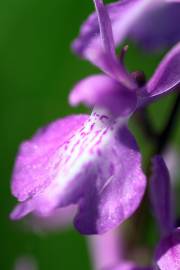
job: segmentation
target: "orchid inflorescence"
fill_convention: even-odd
[[[149,181],[151,206],[160,232],[160,240],[155,249],[151,265],[147,267],[139,267],[134,263],[120,259],[115,261],[108,265],[102,264],[103,268],[98,270],[138,270],[143,269],[180,270],[180,227],[176,229],[169,172],[162,155],[165,150],[167,140],[172,124],[180,99],[177,92],[177,101],[166,129],[157,139],[157,148],[152,157],[152,170],[143,171],[142,167],[142,156],[134,136],[128,128],[128,122],[133,116],[146,110],[148,106],[165,95],[178,91],[180,84],[180,31],[179,27],[180,9],[180,0],[124,0],[105,5],[102,0],[94,0],[96,12],[89,16],[80,29],[80,33],[72,45],[73,50],[84,59],[88,60],[101,69],[102,73],[87,77],[74,86],[69,96],[69,101],[72,106],[82,103],[89,107],[93,108],[91,115],[72,115],[56,121],[38,130],[32,138],[21,145],[16,159],[13,173],[11,186],[12,194],[18,199],[19,203],[11,214],[11,218],[17,220],[22,218],[31,213],[35,216],[44,218],[52,215],[57,211],[67,211],[74,219],[74,225],[81,234],[102,234],[93,242],[97,245],[99,241],[103,241],[103,234],[108,233],[114,238],[116,228],[125,221],[136,211],[143,199],[147,185],[147,177]],[[158,50],[173,46],[157,67],[151,78],[146,82],[143,72],[138,71],[130,73],[125,66],[125,59],[128,47],[123,45],[120,55],[116,55],[116,47],[122,44],[127,38],[132,40],[147,51]],[[103,261],[103,255],[98,257]],[[68,209],[74,206],[73,210]]]

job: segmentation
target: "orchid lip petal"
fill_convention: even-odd
[[[114,118],[105,112],[99,111],[96,108],[90,117],[86,116],[72,116],[56,122],[39,131],[28,144],[36,144],[36,151],[31,151],[34,147],[27,148],[22,146],[16,163],[12,185],[12,191],[21,202],[11,216],[12,218],[17,219],[21,218],[32,211],[38,215],[49,216],[54,209],[64,207],[73,204],[77,204],[79,209],[75,219],[75,226],[80,232],[85,234],[102,233],[117,226],[130,216],[136,209],[140,203],[145,189],[146,183],[144,174],[141,168],[141,157],[138,148],[134,139],[126,127],[127,117]],[[94,202],[91,206],[91,211],[86,209],[93,191]],[[67,148],[61,148],[62,143],[64,146],[64,140],[70,142]],[[88,226],[86,228],[87,223],[86,214],[90,218]],[[62,126],[68,125],[64,131]],[[116,145],[120,151],[117,152]],[[59,133],[60,129],[63,134]],[[67,163],[63,163],[67,159]]]

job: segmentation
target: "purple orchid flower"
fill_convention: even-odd
[[[75,116],[70,116],[57,121],[38,131],[32,139],[22,144],[15,165],[12,182],[12,194],[17,197],[20,202],[11,215],[12,219],[18,219],[31,212],[41,215],[47,215],[56,208],[67,206],[71,204],[78,204],[79,209],[75,219],[75,227],[82,233],[90,234],[95,233],[102,233],[118,225],[126,219],[136,210],[143,196],[145,187],[145,177],[141,168],[141,157],[134,138],[122,122],[121,118],[118,120],[104,114],[93,112],[90,117],[85,115]]]
[[[71,105],[76,105],[81,102],[91,106],[96,105],[107,108],[112,113],[115,115],[120,115],[128,116],[137,109],[142,106],[153,101],[157,98],[170,92],[178,88],[180,81],[180,42],[166,55],[149,81],[144,86],[142,83],[141,74],[136,73],[134,74],[129,74],[125,68],[123,62],[124,55],[126,51],[125,47],[121,54],[121,59],[116,57],[115,48],[111,26],[111,24],[106,7],[101,0],[94,0],[96,6],[98,18],[101,41],[99,38],[97,43],[89,44],[87,48],[88,52],[88,57],[107,74],[96,75],[88,77],[77,84],[71,93],[69,99]]]
[[[106,11],[110,18],[112,26],[112,30],[115,46],[117,46],[123,42],[127,38],[133,39],[143,47],[150,50],[155,49],[165,48],[173,45],[180,41],[179,21],[180,13],[180,0],[123,0],[106,5]],[[80,30],[80,35],[74,42],[72,46],[74,51],[81,56],[91,61],[97,66],[102,67],[103,51],[101,40],[101,34],[99,28],[99,18],[95,12],[85,21]],[[104,15],[104,26],[106,23],[106,18]],[[102,4],[102,0],[99,2],[98,6]],[[104,41],[108,41],[105,38]]]
[[[70,116],[55,122],[39,130],[31,140],[22,144],[15,165],[12,181],[12,193],[20,202],[11,215],[12,219],[18,219],[33,211],[38,215],[49,215],[54,209],[75,204],[79,206],[74,222],[77,229],[84,234],[103,233],[117,226],[129,217],[138,207],[142,199],[146,185],[144,173],[141,168],[141,157],[138,147],[134,138],[127,128],[128,119],[140,103],[138,95],[139,90],[132,76],[128,74],[121,62],[117,61],[115,55],[110,21],[102,2],[96,1],[96,6],[98,13],[105,51],[102,62],[114,79],[105,75],[92,77],[92,81],[88,90],[88,95],[84,93],[84,85],[87,81],[83,81],[81,87],[77,87],[71,96],[71,103],[79,102],[84,95],[87,102],[94,96],[94,102],[99,107],[105,107],[105,110],[95,108],[90,117],[86,115]],[[180,45],[178,45],[165,59],[147,85],[143,98],[143,102],[170,91],[179,83],[178,64]],[[162,78],[168,73],[166,81]],[[93,88],[96,82],[99,87]],[[121,81],[127,86],[122,86]]]
[[[94,236],[90,239],[90,243],[92,246],[92,252],[95,270],[170,270],[168,269],[176,270],[180,270],[180,228],[174,229],[174,216],[172,212],[172,204],[170,184],[170,179],[168,170],[161,156],[155,156],[153,159],[153,169],[152,176],[150,180],[151,194],[151,199],[155,217],[160,228],[160,232],[162,237],[155,250],[154,258],[152,262],[152,266],[146,267],[141,267],[136,264],[132,262],[126,261],[123,258],[123,248],[122,241],[119,241],[117,231],[113,230],[103,235],[98,236]],[[117,252],[120,250],[120,253]]]

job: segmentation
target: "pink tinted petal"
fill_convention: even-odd
[[[105,267],[109,266],[116,265],[118,264],[121,258],[121,243],[119,235],[119,231],[117,228],[116,230],[112,230],[107,233],[102,235],[92,236],[88,237],[88,242],[90,247],[90,251],[92,259],[93,265],[93,270],[97,270],[101,269],[101,270],[105,269]]]
[[[46,217],[42,216],[38,216],[34,214],[31,215],[26,221],[26,225],[32,230],[38,233],[44,232],[48,232],[56,230],[63,229],[67,228],[72,225],[73,219],[77,211],[77,206],[72,205],[67,207],[56,209]]]
[[[147,90],[146,88],[147,93],[151,98],[166,94],[171,91],[173,90],[177,90],[180,84],[180,41],[163,59],[160,64],[157,68],[154,74],[150,80],[147,85]]]
[[[155,156],[153,159],[153,168],[152,175],[150,180],[151,196],[151,200],[155,216],[157,220],[162,234],[166,234],[170,232],[173,229],[174,225],[174,221],[172,211],[171,184],[168,170],[161,156]]]
[[[155,254],[155,260],[156,264],[159,268],[157,269],[162,270],[171,270],[169,269],[175,270],[179,270],[180,268],[180,228],[177,228],[174,232],[167,237],[160,241]]]
[[[81,102],[88,106],[92,106],[97,105],[97,106],[107,108],[113,115],[118,116],[127,116],[135,110],[136,105],[137,101],[137,97],[135,92],[129,90],[116,81],[107,76],[103,75],[95,75],[87,78],[81,81],[75,86],[70,95],[69,100],[71,105],[75,106]]]
[[[27,256],[23,256],[25,257],[21,257],[16,260],[15,267],[12,269],[17,270],[37,270],[38,268],[36,261],[35,262],[34,258]]]
[[[104,268],[101,269],[103,270],[139,270],[139,268],[134,268],[136,267],[134,263],[128,262],[122,262],[120,263],[110,267]]]
[[[171,181],[173,188],[175,188],[178,178],[178,177],[180,174],[180,166],[179,168],[180,160],[180,154],[178,150],[179,149],[177,149],[171,145],[167,148],[167,149],[163,154],[164,159],[169,171],[170,176],[171,180]]]
[[[15,163],[11,187],[13,195],[18,198],[19,201],[24,201],[30,198],[44,190],[52,181],[54,177],[58,174],[59,166],[60,161],[61,163],[61,156],[65,151],[66,148],[69,143],[71,138],[78,129],[82,127],[88,116],[84,115],[77,116],[70,116],[63,119],[58,120],[45,127],[41,129],[34,135],[32,139],[23,143],[20,147],[17,158]]]
[[[20,203],[14,208],[10,215],[10,218],[14,220],[17,220],[22,218],[27,215],[34,210],[34,208],[32,200],[27,200],[27,201]]]
[[[75,226],[81,233],[88,234],[104,233],[111,229],[115,228],[131,215],[132,215],[139,205],[143,197],[146,184],[145,177],[141,168],[141,156],[133,136],[123,124],[121,127],[115,125],[111,138],[107,140],[107,144],[103,148],[101,147],[94,165],[94,174],[92,174],[91,183],[87,188],[84,198],[80,202],[80,206],[79,211],[75,219]]]
[[[155,270],[154,268],[150,267],[142,267],[138,266],[134,263],[128,262],[122,262],[117,265],[117,266],[106,268],[100,269],[103,270]]]

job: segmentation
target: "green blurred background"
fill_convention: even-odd
[[[59,269],[68,270],[76,269],[80,270],[91,269],[86,243],[86,239],[73,229],[68,229],[62,232],[56,232],[40,235],[24,230],[22,224],[9,221],[9,214],[15,204],[15,200],[10,193],[10,181],[13,164],[18,146],[22,140],[30,137],[37,128],[59,117],[77,112],[86,111],[83,107],[75,109],[70,108],[67,101],[67,96],[71,88],[78,80],[91,73],[95,73],[96,69],[87,62],[79,60],[70,50],[70,43],[76,37],[81,23],[93,9],[92,0],[53,0],[49,1],[31,0],[1,0],[0,5],[0,121],[1,130],[0,135],[0,258],[0,270],[12,270],[16,259],[24,255],[31,255],[36,258],[39,270],[55,270]],[[131,70],[143,69],[149,77],[162,55],[148,56],[140,53],[135,46],[131,43],[127,57],[127,65]],[[161,105],[156,104],[150,109],[157,129],[161,128],[165,119],[174,97],[164,98]],[[138,136],[144,155],[149,150],[136,126],[132,123],[132,129]],[[176,147],[178,144],[180,131],[176,130],[173,137]]]

